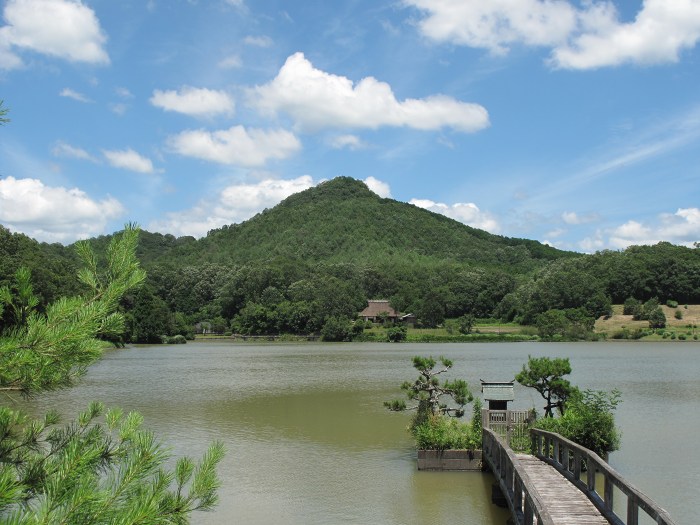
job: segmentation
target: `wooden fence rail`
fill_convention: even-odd
[[[537,429],[531,429],[532,449],[535,456],[551,465],[588,496],[588,497],[609,522],[615,525],[638,525],[640,509],[659,525],[676,525],[667,512],[656,504],[647,496],[632,485],[595,453],[557,434]],[[613,509],[613,487],[617,487],[627,497],[626,518],[624,519],[616,514]],[[604,480],[602,495],[596,488],[596,473],[602,474]],[[581,479],[584,470],[586,474],[585,481]]]
[[[482,446],[483,458],[489,465],[499,483],[500,489],[506,498],[509,507],[517,525],[553,525],[554,523],[542,500],[514,452],[510,449],[498,435],[488,428],[484,428]]]

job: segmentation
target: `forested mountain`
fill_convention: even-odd
[[[318,333],[329,320],[353,319],[369,299],[387,298],[398,311],[415,313],[425,326],[437,325],[445,318],[469,314],[479,317],[496,317],[530,323],[540,314],[551,309],[583,308],[591,317],[609,312],[611,302],[620,303],[631,296],[642,301],[656,296],[661,301],[700,302],[700,250],[663,243],[586,255],[561,251],[534,241],[493,235],[417,207],[375,195],[360,181],[343,176],[298,193],[245,222],[213,230],[203,239],[142,232],[137,255],[148,272],[147,285],[123,302],[130,324],[128,338],[141,341],[154,340],[164,332],[186,332],[194,323],[207,322],[215,329],[254,333]],[[35,285],[45,303],[62,294],[72,294],[76,259],[70,246],[42,244],[0,227],[0,286],[12,283],[12,274],[21,264],[31,267]],[[92,239],[97,252],[107,245],[111,235]]]
[[[465,225],[442,215],[391,199],[384,199],[371,192],[363,182],[347,177],[339,177],[291,196],[272,209],[266,210],[247,221],[211,231],[206,237],[195,243],[183,241],[176,247],[172,238],[167,253],[160,260],[175,258],[189,264],[204,261],[214,263],[235,265],[266,262],[282,259],[300,261],[303,265],[320,263],[384,264],[388,261],[422,264],[449,261],[480,266],[497,266],[520,272],[539,267],[542,261],[574,255],[534,241],[497,236]]]

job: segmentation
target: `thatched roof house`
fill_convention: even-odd
[[[368,300],[368,306],[363,311],[359,313],[359,317],[366,321],[368,320],[374,322],[382,320],[385,314],[387,320],[397,320],[399,317],[399,313],[389,305],[389,300]]]

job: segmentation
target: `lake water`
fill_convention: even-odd
[[[219,470],[222,481],[219,506],[212,512],[194,514],[192,524],[365,524],[410,525],[458,522],[474,525],[503,525],[509,515],[490,503],[492,477],[478,473],[417,472],[411,439],[405,429],[410,415],[386,412],[381,402],[402,396],[398,385],[416,376],[410,362],[413,355],[446,356],[455,362],[449,378],[465,378],[475,394],[479,393],[479,380],[511,380],[530,356],[570,357],[573,383],[583,388],[621,390],[623,401],[615,416],[623,434],[621,450],[610,455],[611,465],[670,512],[679,525],[695,523],[694,507],[700,495],[700,456],[696,452],[700,426],[700,346],[696,343],[655,343],[374,344],[269,344],[199,342],[172,346],[141,346],[107,352],[75,388],[41,395],[24,407],[39,414],[54,406],[69,416],[85,408],[91,399],[143,413],[145,423],[178,455],[200,456],[212,440],[222,440],[228,452]],[[537,392],[516,385],[514,408],[537,408],[541,414],[543,403]]]

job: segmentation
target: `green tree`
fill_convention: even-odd
[[[438,376],[450,370],[453,365],[452,361],[443,357],[440,358],[441,367],[435,368],[438,364],[434,358],[415,356],[413,360],[413,366],[419,373],[419,377],[413,382],[405,381],[400,388],[405,391],[408,399],[417,403],[409,408],[404,400],[396,400],[384,403],[384,406],[393,411],[418,410],[420,416],[427,414],[460,417],[464,415],[464,406],[473,400],[473,396],[469,389],[466,381],[460,379],[452,381],[446,381],[441,385]],[[449,406],[443,398],[451,399],[455,406]]]
[[[527,365],[523,365],[522,371],[515,376],[516,380],[524,386],[533,388],[538,391],[546,402],[545,409],[545,417],[554,417],[553,409],[557,408],[564,415],[567,401],[576,389],[564,376],[571,373],[571,367],[568,358],[554,358],[544,357],[536,358],[529,356]]]
[[[459,327],[459,332],[464,335],[472,333],[471,332],[475,322],[475,317],[471,314],[466,314],[458,319]]]
[[[661,307],[657,306],[649,315],[648,320],[650,328],[665,328],[667,319]]]
[[[402,326],[394,326],[388,327],[386,332],[387,334],[387,340],[390,342],[401,342],[407,340],[407,330],[406,326],[400,325]]]
[[[172,316],[165,302],[153,292],[149,286],[142,286],[135,295],[134,301],[128,317],[128,331],[131,342],[150,344],[162,343],[162,336],[172,335],[174,331]]]
[[[15,273],[15,283],[14,290],[7,286],[0,288],[0,318],[2,317],[4,308],[8,306],[12,315],[10,321],[10,326],[25,326],[28,316],[39,304],[39,298],[34,294],[34,290],[31,281],[31,270],[23,266],[18,269]]]
[[[152,433],[141,429],[142,417],[136,413],[123,414],[120,410],[106,410],[100,403],[94,403],[73,422],[60,426],[57,414],[52,412],[39,421],[6,407],[0,408],[0,520],[9,523],[88,523],[92,524],[141,523],[187,523],[189,514],[195,509],[210,509],[216,502],[216,466],[223,456],[223,445],[216,443],[211,446],[198,466],[187,458],[178,459],[172,472],[163,468],[169,456]],[[101,353],[102,343],[97,336],[113,336],[123,332],[123,317],[116,311],[121,296],[141,283],[145,276],[135,256],[138,229],[128,224],[122,235],[113,239],[107,250],[107,265],[101,266],[87,242],[75,246],[84,265],[77,276],[89,292],[79,297],[60,299],[48,306],[45,313],[29,312],[24,325],[19,325],[0,336],[0,391],[17,391],[28,395],[72,384]]]
[[[339,342],[351,341],[353,333],[351,321],[344,317],[337,317],[329,317],[324,324],[321,330],[321,334],[324,341]]]

